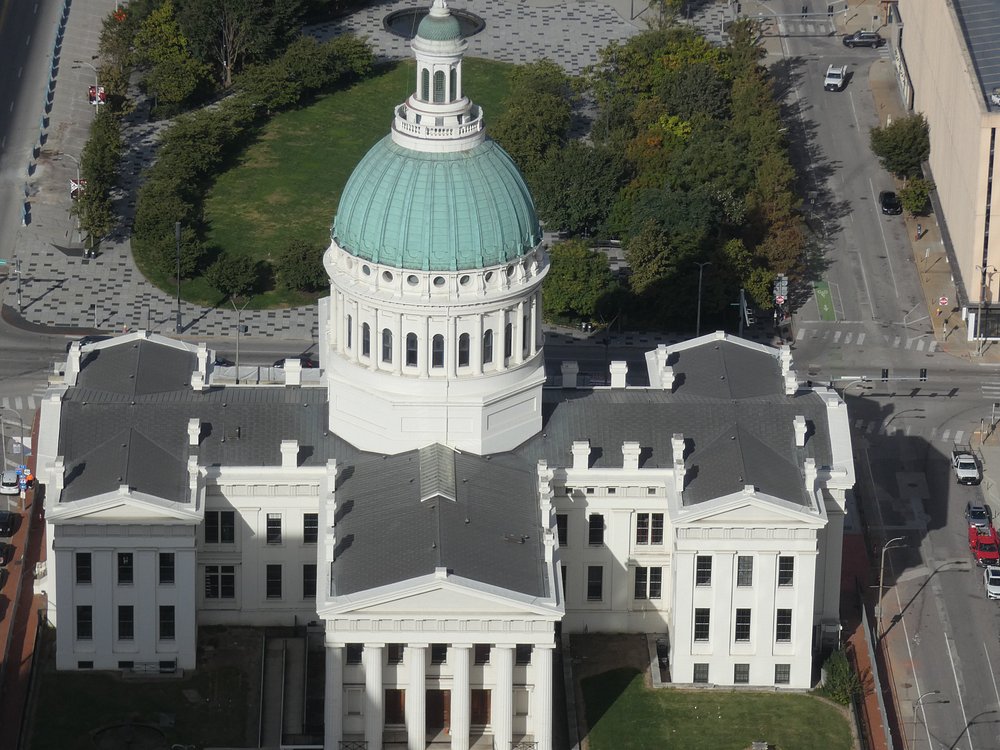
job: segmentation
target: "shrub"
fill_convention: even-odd
[[[290,241],[281,251],[276,262],[275,271],[276,278],[279,284],[289,290],[314,291],[321,289],[329,282],[323,264],[324,248],[296,239]]]
[[[861,685],[859,677],[853,670],[846,656],[842,650],[832,652],[824,664],[825,678],[822,693],[839,704],[847,705],[851,703],[852,698],[861,693]]]

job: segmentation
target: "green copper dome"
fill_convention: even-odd
[[[421,152],[399,146],[388,135],[375,145],[358,164],[344,188],[331,233],[338,245],[357,257],[396,268],[449,271],[476,269],[506,263],[532,250],[542,238],[530,193],[512,159],[499,145],[489,139],[469,150],[443,153]]]
[[[423,18],[418,27],[417,36],[432,41],[449,41],[461,39],[462,37],[459,21],[452,15],[437,16],[431,13]]]

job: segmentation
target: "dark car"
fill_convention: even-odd
[[[879,205],[882,213],[886,215],[901,215],[903,210],[901,203],[896,193],[892,191],[882,191],[879,195]]]
[[[866,47],[877,48],[883,45],[885,41],[877,32],[871,31],[858,31],[851,34],[845,35],[842,40],[844,45],[849,48],[860,47]]]
[[[302,356],[297,358],[300,362],[303,369],[312,369],[318,367],[318,363],[314,360],[306,356]],[[273,367],[279,369],[283,369],[286,361],[286,359],[297,359],[295,358],[282,358],[274,362]]]
[[[9,537],[13,535],[16,528],[17,518],[17,514],[9,511],[0,511],[0,536],[5,537]]]
[[[234,361],[224,357],[220,356],[216,356],[213,362],[213,366],[218,367],[231,367],[235,366]]]
[[[114,337],[107,335],[88,335],[76,340],[78,341],[81,347],[85,346],[89,344],[97,343],[111,339]],[[70,340],[66,345],[66,351],[68,352],[74,342]]]
[[[4,543],[0,543],[0,566],[6,566],[13,557],[14,549],[12,545]]]

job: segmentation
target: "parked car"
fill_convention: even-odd
[[[0,537],[11,537],[16,529],[18,514],[10,511],[0,511]]]
[[[314,360],[305,356],[296,357],[300,361],[302,369],[309,369],[316,368],[320,365]],[[295,358],[282,358],[274,362],[273,367],[277,369],[283,369],[287,359],[297,359]]]
[[[989,527],[992,523],[992,513],[990,507],[984,504],[976,501],[969,501],[966,506],[965,517],[970,526],[981,527]]]
[[[902,205],[896,193],[892,191],[883,191],[879,193],[879,204],[882,214],[887,215],[901,215],[903,210]]]
[[[7,495],[16,495],[20,493],[19,478],[16,471],[12,470],[4,470],[0,476],[0,494]]]
[[[6,566],[13,557],[14,549],[12,545],[5,543],[0,543],[0,566]]]
[[[988,599],[1000,599],[1000,567],[991,565],[986,567],[984,571],[984,584],[986,595]]]
[[[955,444],[952,453],[951,463],[957,480],[959,484],[978,485],[982,479],[982,475],[978,459],[969,444]]]
[[[885,43],[885,39],[877,32],[873,31],[866,31],[862,30],[844,36],[842,40],[844,46],[851,48],[858,47],[866,47],[877,48],[881,46]]]
[[[1000,561],[1000,541],[997,536],[996,530],[991,526],[985,527],[969,526],[969,542],[970,548],[977,565],[984,566],[997,565]]]
[[[235,366],[235,362],[227,358],[216,355],[213,361],[213,367],[231,367]]]
[[[841,91],[845,87],[847,80],[847,65],[842,66],[829,65],[824,78],[824,89],[827,91]]]

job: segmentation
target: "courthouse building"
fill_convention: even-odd
[[[817,650],[838,644],[841,547],[846,498],[854,479],[846,406],[833,391],[798,383],[789,352],[716,333],[647,352],[641,369],[613,361],[608,386],[588,387],[575,362],[562,362],[546,375],[540,292],[549,261],[529,192],[509,156],[485,135],[483,111],[465,96],[461,66],[466,44],[445,5],[438,0],[411,43],[417,64],[414,93],[394,110],[391,132],[362,159],[343,191],[324,261],[332,284],[320,307],[320,380],[308,380],[296,361],[287,362],[281,384],[235,385],[205,348],[142,331],[70,350],[62,376],[42,403],[37,472],[47,486],[48,561],[42,581],[57,634],[57,667],[64,670],[195,669],[199,625],[307,626],[324,631],[323,747],[424,748],[435,738],[453,747],[552,748],[554,661],[564,633],[646,632],[667,640],[670,679],[675,683],[809,688]]]

